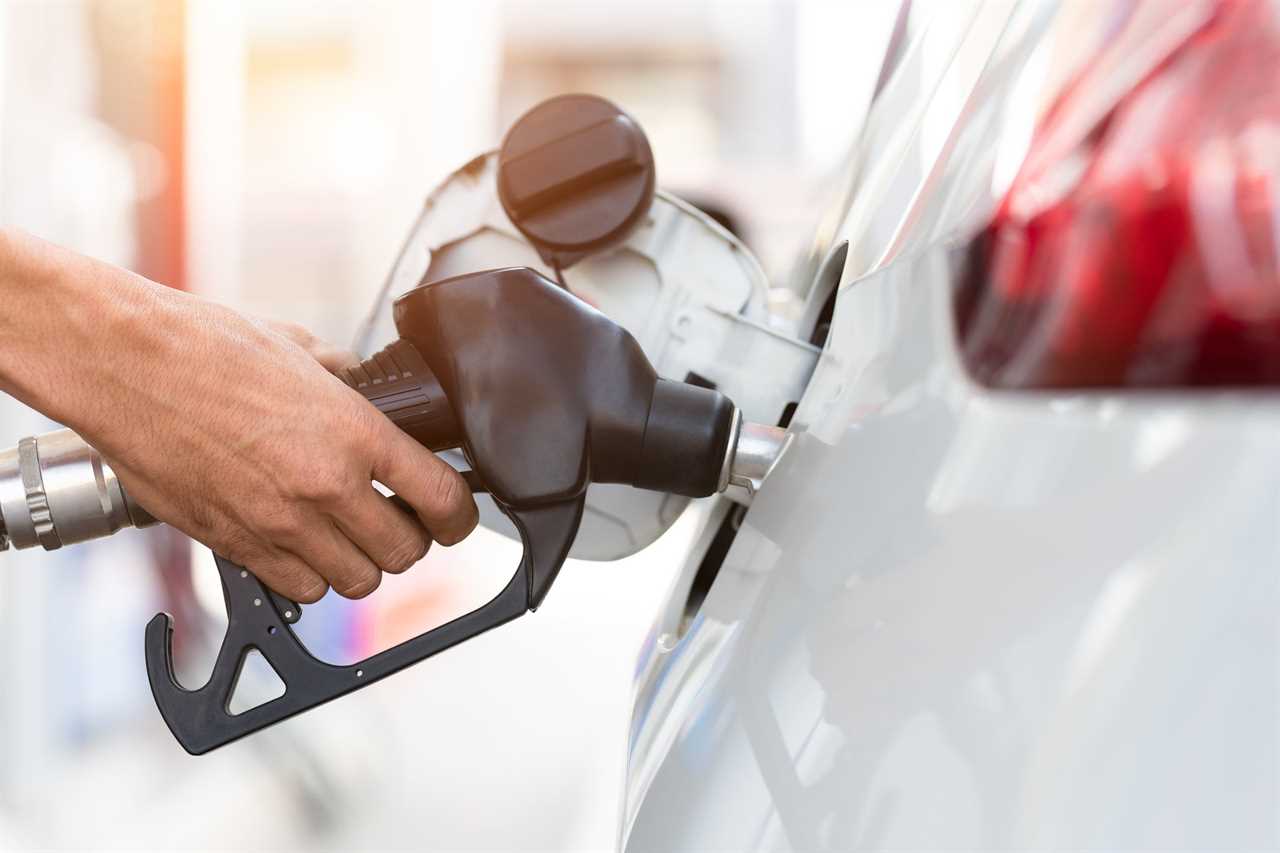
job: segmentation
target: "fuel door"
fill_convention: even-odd
[[[733,400],[747,421],[777,424],[788,404],[799,400],[816,364],[819,348],[770,324],[766,275],[748,249],[707,215],[656,185],[653,159],[640,125],[612,104],[594,96],[574,95],[545,101],[516,122],[499,150],[480,155],[447,177],[427,199],[358,336],[355,349],[366,357],[371,344],[394,335],[390,306],[395,298],[421,282],[505,266],[528,266],[543,273],[630,331],[662,377],[716,387]],[[690,499],[615,485],[592,484],[571,556],[584,559],[613,560],[639,551],[666,530],[688,504]],[[487,497],[477,494],[483,525],[514,537],[516,531]]]

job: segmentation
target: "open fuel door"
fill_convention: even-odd
[[[748,421],[778,424],[788,404],[799,399],[816,364],[819,348],[771,322],[767,307],[768,283],[758,262],[740,241],[695,207],[657,188],[652,156],[640,126],[614,105],[595,96],[573,95],[552,99],[534,108],[514,125],[499,150],[480,155],[447,177],[429,196],[355,343],[362,356],[392,332],[391,303],[419,283],[496,267],[525,266],[540,270],[629,331],[662,377],[713,386],[735,401]],[[608,561],[634,553],[655,540],[680,514],[691,499],[616,485],[593,484],[588,491],[581,527],[570,556]],[[508,519],[488,499],[478,496],[484,526],[517,536]]]

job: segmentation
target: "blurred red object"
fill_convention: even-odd
[[[1193,20],[1192,5],[1153,0],[1146,4],[1144,31],[1127,25],[1062,93],[1036,131],[1026,159],[990,225],[975,242],[958,301],[958,326],[963,357],[977,380],[998,388],[1232,386],[1280,385],[1280,278],[1278,271],[1280,176],[1280,7],[1268,0],[1227,0],[1203,5]],[[1149,65],[1129,85],[1116,85],[1144,51]]]

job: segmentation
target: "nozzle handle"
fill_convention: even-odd
[[[437,378],[416,348],[405,339],[398,339],[368,359],[339,371],[339,378],[360,393],[393,422],[417,441],[435,452],[458,447],[461,443],[461,435],[454,412]]]
[[[215,553],[228,615],[228,628],[208,682],[196,689],[186,689],[176,680],[172,652],[173,619],[166,613],[159,613],[147,624],[145,640],[147,674],[157,707],[173,736],[189,754],[199,755],[363,687],[517,617],[536,607],[535,590],[541,579],[553,575],[563,561],[582,513],[582,499],[567,503],[522,510],[504,509],[519,530],[525,551],[519,567],[504,589],[485,605],[421,635],[357,663],[339,666],[316,659],[293,631],[302,609],[272,594],[247,570]],[[277,698],[237,714],[229,709],[246,659],[253,650],[261,654],[284,683],[286,691]]]

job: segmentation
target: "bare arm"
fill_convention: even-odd
[[[295,327],[275,327],[245,318],[236,312],[14,231],[0,230],[0,389],[75,430],[108,458],[128,490],[149,512],[251,570],[277,591],[305,603],[319,599],[329,585],[348,598],[366,595],[378,586],[383,571],[402,572],[423,556],[433,538],[448,546],[462,540],[476,525],[477,509],[463,480],[452,468],[397,429],[364,399],[327,372],[346,356]],[[372,488],[375,479],[393,489],[417,511],[417,520],[399,511]]]

